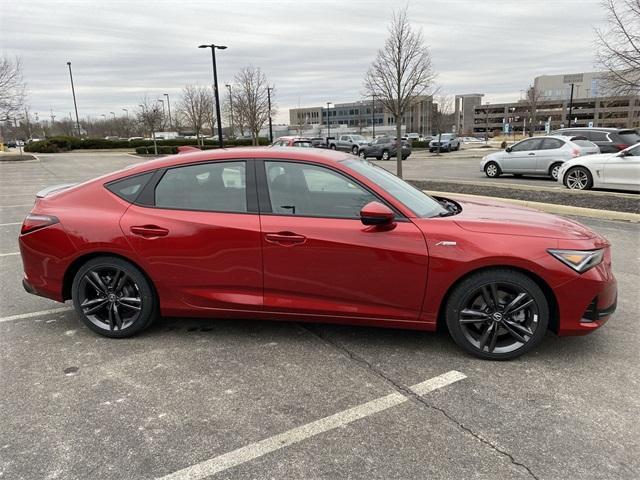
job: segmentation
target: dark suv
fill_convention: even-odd
[[[392,157],[397,157],[396,139],[392,137],[382,137],[374,140],[368,145],[362,146],[359,151],[359,156],[362,158],[374,157],[379,160],[388,160]],[[403,161],[410,156],[412,151],[410,143],[405,140],[402,140],[402,151],[401,156]]]
[[[616,153],[630,146],[640,142],[640,135],[637,130],[632,129],[628,129],[585,127],[571,127],[557,130],[552,134],[570,136],[580,136],[585,137],[590,141],[596,144],[600,149],[601,153]]]

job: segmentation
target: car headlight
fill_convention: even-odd
[[[556,258],[574,270],[579,273],[583,273],[601,263],[604,256],[604,249],[590,250],[559,250],[551,249],[547,251]]]

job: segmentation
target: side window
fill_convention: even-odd
[[[222,212],[247,212],[246,193],[246,170],[244,161],[237,161],[233,162],[217,162],[173,168],[166,172],[156,187],[155,192],[155,205],[162,208],[211,211]]]
[[[300,163],[272,161],[265,162],[269,192],[273,214],[338,218],[359,218],[360,211],[365,204],[377,200],[375,196],[352,181],[347,177],[328,168]]]
[[[541,141],[537,139],[527,139],[516,144],[512,147],[512,151],[517,152],[522,151],[526,151],[535,150]]]
[[[640,157],[640,145],[638,145],[628,150],[627,155],[630,156]]]
[[[548,150],[561,148],[564,144],[565,142],[562,141],[558,139],[548,138],[544,138],[546,139],[543,139],[542,145],[540,149],[544,150]]]
[[[143,174],[134,176],[112,182],[106,185],[107,189],[116,195],[125,200],[132,203],[135,202],[140,193],[153,174],[153,172]]]
[[[609,139],[606,132],[592,131],[591,132],[587,132],[587,138],[592,141],[606,142],[610,140]]]

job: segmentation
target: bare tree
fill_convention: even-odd
[[[205,103],[204,107],[205,117],[204,125],[208,126],[211,132],[211,136],[215,135],[215,131],[217,123],[215,108],[215,96],[213,90],[205,87],[203,102]]]
[[[441,134],[449,131],[449,127],[453,124],[454,120],[453,115],[454,115],[453,108],[454,100],[452,96],[443,94],[436,97],[436,104],[434,110],[433,123],[438,135],[438,142],[437,155],[440,155]]]
[[[401,130],[404,113],[409,109],[413,97],[424,94],[432,85],[435,75],[433,70],[430,52],[425,43],[421,30],[414,30],[409,22],[407,7],[394,12],[391,24],[388,29],[389,35],[383,48],[377,52],[377,56],[366,74],[364,85],[368,96],[375,96],[393,116],[396,124],[396,139],[397,151],[401,153]],[[402,155],[397,155],[397,174],[402,178]]]
[[[213,104],[211,100],[211,93],[209,87],[205,87],[194,85],[188,85],[183,88],[182,95],[179,103],[178,110],[188,126],[193,129],[198,139],[198,143],[202,142],[201,137],[201,133],[206,122],[209,117],[214,117],[213,110]]]
[[[22,73],[22,63],[19,56],[12,60],[5,56],[0,59],[0,119],[4,119],[14,115],[22,108],[25,97],[26,84],[25,84]]]
[[[528,114],[529,120],[529,137],[532,137],[534,134],[534,129],[537,121],[538,113],[538,107],[542,96],[542,92],[534,86],[530,86],[526,93],[525,101],[527,105]]]
[[[596,29],[597,63],[606,71],[604,79],[609,95],[634,95],[640,93],[640,0],[604,0],[603,5],[607,14],[608,29]]]
[[[157,101],[158,100],[150,100],[147,94],[142,99],[140,105],[140,109],[137,113],[137,117],[139,122],[143,127],[145,131],[149,131],[154,141],[154,151],[156,155],[158,154],[155,133],[156,129],[162,124],[163,118],[163,114],[162,109]]]
[[[234,115],[237,122],[241,127],[245,126],[250,133],[252,138],[252,144],[257,146],[259,131],[267,121],[269,117],[268,95],[267,90],[268,84],[266,75],[258,68],[250,66],[242,69],[235,77],[234,82],[237,86],[233,92]],[[273,87],[270,87],[272,92],[271,116],[275,115],[275,107],[273,101]]]

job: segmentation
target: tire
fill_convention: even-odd
[[[490,161],[485,165],[484,170],[485,173],[487,177],[491,178],[495,178],[499,177],[502,173],[502,172],[499,166],[496,162],[492,161]]]
[[[353,146],[352,149],[352,154],[354,155],[358,155],[358,148],[357,146]]]
[[[566,187],[570,189],[583,190],[587,190],[593,187],[593,180],[592,176],[590,172],[587,168],[581,166],[577,166],[568,170],[565,174],[563,181]]]
[[[508,360],[513,359],[529,351],[541,342],[547,330],[549,319],[549,304],[543,292],[536,282],[523,273],[505,268],[499,268],[482,271],[471,275],[456,286],[450,295],[446,307],[446,321],[448,329],[454,341],[467,352],[479,358],[494,360]]]
[[[336,146],[335,144],[331,144],[329,148],[333,150],[336,150]]]
[[[366,153],[364,149],[362,149],[358,154],[358,155],[360,158],[365,159],[367,158]]]
[[[555,163],[550,166],[548,174],[555,181],[557,181],[559,168],[561,167],[562,163]]]
[[[113,338],[122,338],[132,336],[148,327],[157,318],[158,306],[158,299],[153,287],[147,278],[137,267],[119,257],[104,256],[92,259],[81,266],[74,278],[72,286],[72,295],[74,307],[83,323],[96,333]]]
[[[391,158],[388,150],[383,150],[381,158],[386,161],[390,160],[390,158]]]

